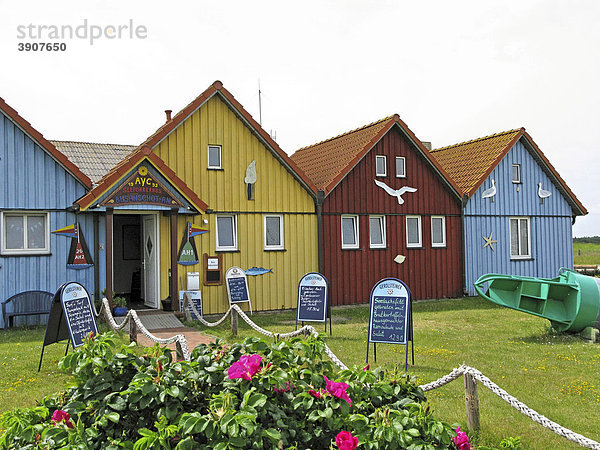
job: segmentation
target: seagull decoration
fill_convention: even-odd
[[[552,192],[542,189],[542,184],[540,181],[538,184],[538,196],[539,196],[541,200],[541,204],[545,203],[544,202],[544,199],[550,197],[552,194]]]
[[[494,202],[494,198],[497,192],[496,186],[495,183],[495,179],[492,179],[492,186],[488,189],[487,189],[482,193],[482,197],[483,199],[487,198],[491,198],[491,202]]]
[[[374,180],[375,184],[381,188],[387,193],[391,196],[397,197],[398,204],[403,204],[404,202],[402,195],[408,192],[411,193],[417,192],[417,189],[408,186],[404,186],[396,190],[390,187],[384,183],[378,180]]]

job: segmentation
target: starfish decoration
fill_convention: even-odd
[[[492,237],[493,232],[491,232],[489,237],[483,236],[482,238],[484,239],[485,243],[483,246],[483,248],[484,248],[489,245],[492,251],[494,251],[493,243],[496,243],[497,241],[498,240],[493,240]]]

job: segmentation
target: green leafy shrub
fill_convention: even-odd
[[[0,448],[63,448],[203,449],[268,448],[313,449],[334,447],[336,438],[346,444],[357,437],[360,448],[400,448],[419,449],[452,448],[451,438],[457,435],[449,425],[435,419],[425,403],[425,395],[406,374],[356,369],[337,371],[331,362],[323,357],[325,348],[322,338],[296,339],[270,344],[255,338],[248,338],[241,344],[226,345],[221,342],[196,347],[189,362],[172,360],[170,352],[155,346],[143,356],[136,355],[132,346],[115,347],[114,335],[108,333],[86,341],[85,345],[61,360],[62,368],[73,373],[75,384],[64,393],[44,398],[38,407],[4,413],[2,421],[6,431],[0,439]]]

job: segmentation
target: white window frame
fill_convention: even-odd
[[[208,169],[222,169],[222,146],[220,145],[208,145],[207,160],[207,165]],[[218,149],[219,159],[219,164],[217,165],[211,165],[210,159],[211,149]]]
[[[370,248],[386,248],[387,244],[386,233],[386,216],[382,215],[369,215],[369,236]],[[371,228],[371,219],[377,219],[380,227],[382,239],[382,243],[373,243],[371,239],[372,239]]]
[[[1,245],[0,250],[0,254],[5,255],[45,255],[50,254],[50,216],[49,212],[39,211],[5,211],[0,213],[0,239]],[[45,220],[45,248],[22,248],[18,249],[6,248],[6,228],[5,223],[6,217],[23,217],[23,238],[24,246],[27,245],[27,216],[43,216]]]
[[[520,184],[522,183],[521,176],[521,164],[514,163],[512,166],[511,174],[512,182],[515,184]],[[517,179],[514,178],[514,174],[513,171],[516,166],[517,170]]]
[[[216,251],[238,251],[238,243],[237,220],[237,215],[233,214],[215,214],[215,225],[216,247]],[[234,245],[232,246],[219,246],[219,232],[218,219],[220,218],[232,218],[232,223],[233,239]]]
[[[421,216],[417,215],[407,215],[405,223],[406,225],[406,242],[407,248],[422,248],[422,225]],[[409,243],[409,236],[408,227],[409,219],[417,219],[418,223],[418,231],[419,243]]]
[[[264,231],[264,250],[285,250],[284,243],[284,220],[283,215],[275,214],[265,214],[263,221],[264,227],[263,225]],[[267,219],[274,218],[279,219],[279,245],[268,245],[267,240]]]
[[[376,155],[375,160],[376,177],[383,177],[387,176],[387,157],[384,155]],[[378,172],[378,161],[383,158],[383,173]]]
[[[432,247],[436,247],[438,248],[442,247],[446,247],[446,217],[444,216],[431,216],[431,243]],[[433,224],[434,220],[438,220],[436,219],[441,219],[442,227],[442,241],[440,242],[435,242],[434,239],[434,231]]]
[[[510,258],[511,260],[530,259],[532,258],[531,237],[531,221],[530,217],[526,216],[513,216],[509,218],[509,244]],[[527,242],[528,254],[521,254],[521,221],[526,219],[527,225]],[[513,241],[512,242],[511,224],[512,220],[517,220],[517,240],[518,238],[517,246],[519,254],[513,255],[512,251]]]
[[[395,165],[396,177],[399,178],[406,178],[406,158],[401,156],[397,156],[396,158],[395,156],[396,167]],[[403,164],[404,172],[401,174],[398,173],[398,160],[402,160],[403,162]]]
[[[357,249],[360,247],[359,228],[359,215],[342,215],[340,220],[341,232],[341,249]],[[344,219],[349,219],[353,220],[353,225],[355,241],[355,244],[344,244],[344,226],[343,228]]]

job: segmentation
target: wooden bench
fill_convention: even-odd
[[[49,314],[54,294],[44,291],[27,291],[15,295],[2,302],[2,315],[4,322],[4,330],[13,326],[15,317],[22,316]],[[7,311],[8,304],[12,304],[12,311]]]

